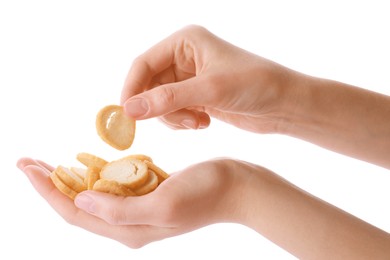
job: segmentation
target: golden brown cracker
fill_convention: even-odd
[[[93,190],[107,193],[120,196],[135,196],[136,194],[128,188],[123,185],[122,185],[115,181],[103,179],[98,179],[95,183],[93,187]]]
[[[129,155],[124,158],[130,158],[137,159],[141,161],[146,161],[144,160],[151,162],[153,162],[152,158],[149,156],[142,154],[131,154],[133,155]]]
[[[85,152],[77,154],[77,160],[81,162],[83,164],[88,167],[94,167],[100,170],[107,164],[107,161],[99,157],[92,154],[86,153]]]
[[[70,169],[63,166],[58,166],[54,171],[56,174],[64,184],[72,189],[77,192],[81,192],[87,189],[86,185],[84,183],[83,179],[82,179],[77,175],[70,170]]]
[[[158,179],[158,184],[159,184],[168,178],[169,178],[169,174],[168,174],[159,167],[153,163],[148,161],[144,161],[144,162],[148,167],[150,169],[157,175]]]
[[[53,183],[56,187],[58,190],[71,199],[74,200],[78,193],[72,189],[62,182],[62,181],[57,175],[55,171],[53,171],[52,173],[51,171],[50,177]]]
[[[102,179],[113,180],[131,189],[135,189],[143,185],[146,181],[148,177],[148,168],[145,162],[132,158],[125,157],[121,159],[111,162],[107,164],[103,168],[100,173],[100,178]]]
[[[86,182],[87,184],[87,188],[88,190],[92,190],[94,185],[97,180],[99,180],[100,176],[100,170],[98,168],[94,167],[88,167],[86,174],[87,176]]]
[[[158,184],[158,178],[156,174],[151,170],[149,168],[148,173],[148,178],[146,182],[140,187],[134,190],[135,193],[140,196],[140,195],[144,195],[151,192],[157,188]]]
[[[96,120],[96,126],[97,132],[101,139],[111,146],[119,150],[124,150],[129,148],[132,144],[134,139],[136,126],[135,120],[128,117],[124,114],[123,106],[113,105],[108,105],[100,110],[97,115]]]
[[[74,167],[70,167],[70,170],[78,176],[83,180],[87,179],[86,178],[87,169],[85,168]]]

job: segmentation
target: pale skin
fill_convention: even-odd
[[[173,34],[137,58],[132,65],[122,91],[121,102],[128,116],[140,120],[158,117],[172,129],[199,129],[208,127],[212,118],[222,120],[242,129],[258,133],[274,133],[287,135],[390,169],[390,97],[335,81],[308,76],[236,47],[217,37],[202,27],[189,26]],[[74,202],[63,195],[54,186],[47,175],[54,169],[44,162],[23,157],[18,163],[18,167],[25,172],[35,188],[66,221],[98,234],[111,238],[133,248],[141,247],[151,242],[185,233],[213,223],[230,222],[246,225],[301,259],[384,259],[390,256],[390,234],[355,217],[307,193],[266,168],[245,162],[226,158],[220,158],[193,165],[174,174],[152,193],[138,197],[121,197],[90,191],[81,192]]]

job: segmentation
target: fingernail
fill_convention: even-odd
[[[147,113],[149,109],[149,108],[148,104],[145,99],[141,98],[134,98],[136,99],[131,99],[124,103],[125,112],[126,114],[132,117],[138,117],[143,115]]]
[[[197,126],[195,122],[191,120],[188,119],[184,119],[181,123],[181,125],[185,127],[186,128],[193,129],[197,129]]]
[[[89,196],[84,194],[79,194],[75,199],[75,205],[79,208],[89,213],[94,213],[94,202],[93,198]]]
[[[206,129],[208,126],[208,124],[201,124],[199,127],[199,129]]]

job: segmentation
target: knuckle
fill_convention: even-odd
[[[202,41],[206,39],[211,34],[205,27],[198,25],[192,24],[184,27],[180,30],[173,34],[174,39],[181,41],[187,41],[187,40],[191,41],[193,40],[198,41]]]
[[[109,224],[114,225],[119,225],[125,223],[126,218],[125,213],[121,210],[116,209],[115,209],[108,210],[108,211],[105,218],[104,216],[105,221]]]
[[[141,55],[135,58],[132,63],[132,68],[136,68],[141,71],[145,71],[151,75],[154,75],[154,71],[151,68],[151,67],[147,61],[147,59],[145,56],[145,54],[141,54]]]
[[[186,26],[183,28],[183,32],[184,31],[190,34],[196,34],[208,32],[206,28],[202,26],[194,24],[191,24]]]
[[[176,103],[177,99],[176,94],[173,88],[169,87],[163,87],[159,90],[161,90],[161,92],[158,98],[159,98],[159,103],[163,104],[165,106],[171,106],[171,105]]]
[[[132,61],[131,68],[139,67],[141,67],[145,66],[146,63],[142,56],[142,55],[137,57]]]

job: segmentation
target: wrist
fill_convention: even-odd
[[[274,87],[275,91],[275,98],[273,99],[274,107],[274,133],[279,134],[290,135],[296,124],[301,121],[300,116],[308,117],[308,113],[312,112],[306,108],[305,102],[307,101],[309,93],[308,84],[306,75],[300,73],[284,67],[276,76],[278,79]]]
[[[254,229],[256,228],[254,224],[259,216],[261,216],[263,201],[264,190],[269,189],[269,183],[273,182],[274,174],[264,168],[244,161],[228,160],[223,161],[225,169],[223,180],[224,178],[225,194],[223,200],[223,208],[218,212],[223,212],[223,216],[220,216],[219,222],[224,221],[242,224]]]

